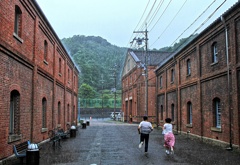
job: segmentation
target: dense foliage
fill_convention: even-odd
[[[116,78],[116,88],[121,90],[121,73],[124,62],[127,49],[116,46],[111,44],[106,40],[100,37],[89,36],[77,35],[72,36],[74,37],[66,38],[62,39],[62,42],[69,54],[70,54],[81,71],[79,79],[79,94],[80,98],[86,98],[90,97],[86,92],[82,91],[84,88],[89,87],[96,93],[93,97],[91,93],[91,98],[97,98],[101,97],[101,90],[106,89],[110,90],[115,87],[115,76]]]

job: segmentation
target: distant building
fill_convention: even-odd
[[[167,57],[170,53],[161,52],[157,51],[149,51],[147,52],[138,50],[134,50],[128,49],[122,73],[122,109],[124,117],[124,121],[129,122],[141,122],[143,115],[148,115],[150,121],[156,123],[156,101],[155,97],[156,89],[156,76],[154,71],[159,63]],[[148,94],[147,99],[148,103],[147,112],[146,111],[146,72],[145,74],[146,66],[146,54],[147,56],[148,84]]]
[[[219,144],[223,144],[227,147],[235,146],[239,148],[240,140],[240,52],[240,2],[237,2],[235,5],[222,15],[223,19],[219,18],[201,33],[186,46],[178,52],[172,55],[167,59],[159,64],[156,70],[157,80],[157,99],[157,124],[163,126],[165,118],[169,117],[173,119],[174,128],[177,132],[189,134]]]
[[[48,131],[54,128],[59,127],[66,129],[66,124],[69,123],[77,122],[77,117],[78,101],[77,97],[78,87],[78,78],[79,72],[69,55],[38,5],[35,0],[5,0],[0,2],[0,93],[0,160],[13,154],[13,145],[29,140],[33,143],[38,143],[44,140],[48,139]]]

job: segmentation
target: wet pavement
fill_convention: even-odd
[[[115,165],[160,165],[158,164],[167,165],[196,165],[235,165],[240,163],[240,153],[236,151],[227,151],[223,148],[204,143],[199,140],[191,139],[185,135],[175,135],[176,141],[174,155],[166,155],[163,145],[163,136],[159,129],[154,129],[150,135],[149,146],[149,152],[147,156],[144,153],[144,146],[140,149],[138,148],[139,140],[139,135],[137,129],[138,124],[131,124],[108,120],[91,120],[90,125],[85,129],[79,128],[76,137],[69,138],[61,140],[61,148],[57,146],[52,147],[52,143],[47,142],[41,145],[40,156],[40,165]],[[19,163],[19,159],[10,163],[15,165]]]

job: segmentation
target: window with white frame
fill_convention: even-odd
[[[163,85],[162,82],[162,76],[160,76],[159,79],[159,86],[161,89]]]
[[[187,61],[187,75],[191,75],[191,62],[189,58]]]
[[[218,53],[217,42],[214,42],[212,45],[212,63],[217,63],[218,61]]]
[[[171,104],[171,111],[172,121],[176,120],[175,119],[175,115],[174,104]]]
[[[48,49],[48,44],[46,40],[44,40],[44,60],[47,61]]]
[[[43,98],[42,101],[42,128],[47,128],[47,123],[46,125],[47,120],[46,117],[47,117],[46,113],[47,109],[47,102],[46,98]]]
[[[10,121],[9,130],[9,134],[20,134],[20,95],[18,91],[17,90],[13,90],[11,93],[10,100]]]
[[[68,103],[67,108],[67,122],[70,122],[70,105]]]
[[[171,69],[171,82],[175,82],[174,81],[175,72],[174,69]]]
[[[193,103],[189,102],[187,104],[187,124],[192,124],[192,104]]]
[[[59,60],[59,74],[61,74],[62,70],[62,66],[61,68],[62,65],[62,61],[60,57]]]
[[[161,110],[160,108],[161,112],[161,120],[163,120],[163,105],[161,105]]]
[[[61,122],[61,102],[59,100],[58,105],[58,124],[62,123]]]
[[[15,18],[14,27],[14,31],[15,35],[18,35],[16,36],[21,37],[22,27],[22,12],[20,8],[18,7],[20,6],[15,6]]]
[[[219,98],[215,98],[213,101],[213,116],[214,126],[217,128],[221,128],[221,111],[220,100]]]

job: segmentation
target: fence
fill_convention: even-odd
[[[80,99],[80,107],[83,108],[114,108],[114,99]],[[116,99],[116,108],[121,108],[121,99]]]

